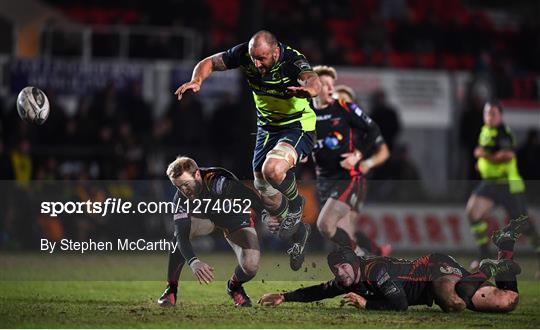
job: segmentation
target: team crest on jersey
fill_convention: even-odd
[[[334,126],[338,126],[340,124],[341,120],[340,118],[335,118],[331,119],[331,125]]]
[[[442,266],[441,266],[439,270],[444,274],[454,274],[460,276],[462,276],[462,271],[457,268],[446,265]]]
[[[341,146],[341,141],[342,141],[344,137],[343,136],[340,132],[335,131],[328,134],[328,135],[324,140],[324,144],[328,149],[333,150],[339,149]]]

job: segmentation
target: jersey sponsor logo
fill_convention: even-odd
[[[309,63],[305,59],[301,59],[294,62],[295,67],[296,66],[302,71],[310,71],[311,69],[311,67]]]
[[[446,274],[454,274],[460,276],[462,276],[462,271],[457,268],[446,265],[445,266],[441,266],[440,269],[439,269],[441,273]]]
[[[222,194],[223,190],[224,180],[225,182],[225,177],[220,177],[219,179],[215,181],[213,189],[214,190],[216,194]]]
[[[386,272],[383,273],[385,274],[380,275],[377,280],[377,285],[380,286],[390,279],[390,275]]]
[[[328,149],[333,150],[339,149],[341,146],[341,141],[342,143],[344,137],[343,136],[340,132],[335,131],[330,133],[329,133],[327,137],[325,137],[324,142],[324,144]]]
[[[332,115],[331,114],[327,114],[325,115],[321,115],[316,117],[317,121],[321,121],[331,119],[332,117]]]

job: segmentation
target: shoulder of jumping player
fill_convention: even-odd
[[[280,43],[280,47],[283,53],[280,61],[277,65],[284,65],[286,73],[294,78],[298,77],[301,73],[311,73],[315,74],[310,64],[307,59],[302,53],[295,49],[289,46]]]
[[[251,62],[249,54],[248,43],[244,42],[233,47],[227,50],[222,53],[222,58],[225,65],[228,69],[232,69],[236,68],[241,65]]]

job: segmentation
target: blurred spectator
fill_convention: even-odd
[[[2,139],[0,139],[0,180],[12,180],[14,177],[14,175],[11,162],[10,161],[8,153],[6,150],[4,143]]]
[[[27,186],[30,182],[33,172],[33,164],[32,160],[30,156],[30,142],[27,138],[22,138],[18,143],[15,149],[10,152],[10,158],[11,164],[16,182],[21,186]]]
[[[206,127],[202,104],[198,98],[198,96],[192,93],[187,93],[182,97],[182,102],[179,102],[174,95],[166,115],[167,117],[172,119],[172,129],[171,133],[172,137],[172,144],[175,146],[184,146],[192,148],[203,145],[206,141],[207,133],[201,130],[202,127]]]
[[[410,201],[421,201],[425,198],[421,184],[421,178],[419,170],[410,157],[409,148],[407,145],[396,145],[394,151],[388,161],[374,171],[372,182],[377,182],[377,185],[370,185],[370,190],[373,189],[375,198],[377,200]]]
[[[240,119],[240,105],[234,101],[233,96],[227,93],[221,99],[221,101],[216,108],[210,121],[210,141],[212,141],[212,147],[215,148],[215,154],[217,163],[226,168],[233,169],[236,161],[236,155],[240,152],[237,143],[240,141],[239,134],[240,125],[236,124],[235,129],[231,129],[231,126],[223,124],[229,122],[236,122],[236,119]]]
[[[388,104],[384,90],[379,90],[374,92],[371,98],[372,105],[370,117],[378,124],[381,130],[381,133],[391,152],[393,149],[396,138],[401,131],[402,124],[396,110]]]
[[[149,104],[143,99],[142,90],[142,82],[138,81],[130,83],[130,88],[124,100],[122,107],[122,117],[128,120],[135,134],[140,137],[146,136],[150,131],[152,120],[152,113]]]
[[[473,154],[474,150],[478,144],[478,138],[481,128],[483,125],[483,110],[484,102],[482,98],[469,95],[470,101],[467,102],[467,108],[462,113],[459,122],[459,139],[460,145],[464,152],[463,158],[465,171],[465,178],[470,179],[479,179],[479,175],[475,168],[476,160]]]

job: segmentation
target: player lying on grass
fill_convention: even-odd
[[[211,234],[217,226],[222,229],[226,239],[237,256],[238,263],[231,278],[227,284],[227,292],[234,302],[235,306],[249,307],[251,302],[242,285],[252,279],[259,269],[260,251],[258,237],[251,214],[247,211],[250,207],[260,213],[262,205],[257,194],[244,185],[230,172],[222,168],[199,168],[193,159],[186,157],[179,157],[168,166],[167,175],[177,189],[174,199],[174,203],[177,208],[174,215],[175,239],[180,247],[169,255],[168,276],[168,285],[165,291],[158,301],[159,305],[165,307],[175,306],[179,278],[183,265],[187,263],[201,284],[208,284],[214,280],[213,267],[198,259],[193,250],[190,240],[194,237]]]
[[[328,254],[328,265],[336,278],[325,283],[308,287],[285,293],[271,293],[263,295],[259,302],[264,306],[277,306],[284,302],[312,302],[345,294],[341,304],[348,304],[360,309],[406,311],[408,306],[419,305],[432,306],[433,301],[446,312],[459,312],[466,308],[476,311],[487,312],[509,312],[515,309],[519,299],[516,282],[506,290],[500,289],[487,282],[489,278],[495,276],[500,279],[512,278],[521,271],[519,265],[509,259],[497,260],[484,259],[478,272],[470,273],[450,256],[441,254],[432,254],[421,257],[413,261],[388,257],[357,257],[350,248],[341,249]]]

